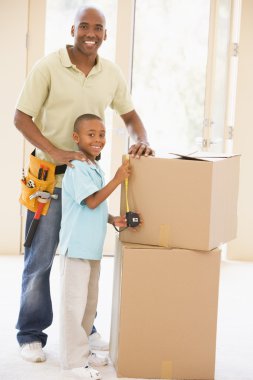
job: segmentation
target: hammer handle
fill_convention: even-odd
[[[37,229],[42,211],[45,204],[46,203],[38,202],[38,207],[33,219],[30,225],[26,238],[24,245],[24,247],[30,247],[34,236]]]

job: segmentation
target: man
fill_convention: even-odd
[[[110,61],[100,58],[97,53],[98,49],[106,38],[105,18],[102,12],[94,7],[83,7],[78,10],[70,33],[74,39],[74,44],[49,55],[38,62],[29,75],[27,79],[18,102],[14,121],[15,125],[28,141],[36,147],[36,156],[44,160],[52,162],[58,165],[66,165],[72,167],[72,160],[86,160],[85,154],[77,151],[72,139],[72,130],[75,119],[80,115],[86,113],[93,113],[104,119],[104,111],[109,106],[120,114],[129,132],[136,142],[128,151],[134,157],[153,155],[153,151],[149,146],[145,129],[139,117],[134,108],[124,80],[118,67]],[[54,255],[58,244],[61,215],[61,182],[63,174],[56,176],[56,184],[55,193],[59,195],[59,200],[53,200],[46,216],[42,216],[35,235],[32,242],[31,247],[25,249],[25,254],[20,311],[17,326],[18,331],[17,338],[21,348],[21,356],[25,359],[33,362],[44,361],[46,357],[42,348],[46,345],[47,337],[43,330],[51,325],[53,316],[49,282],[49,278]],[[35,214],[28,210],[26,233]]]

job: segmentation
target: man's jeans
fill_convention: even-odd
[[[44,348],[47,340],[47,335],[42,331],[51,325],[53,318],[52,304],[51,300],[49,279],[54,256],[56,251],[59,240],[59,234],[61,219],[61,189],[55,187],[55,193],[59,195],[57,200],[52,200],[48,212],[46,216],[41,216],[36,232],[33,239],[31,247],[25,248],[24,267],[22,282],[22,287],[20,311],[16,327],[19,331],[17,335],[17,339],[20,345],[37,341],[41,342]],[[28,211],[27,215],[26,230],[26,235],[34,215],[33,212]]]

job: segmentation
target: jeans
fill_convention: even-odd
[[[42,331],[51,325],[53,318],[53,312],[51,299],[49,278],[53,261],[59,240],[59,234],[61,219],[61,189],[56,187],[54,193],[58,195],[58,200],[52,200],[48,212],[46,216],[41,216],[37,229],[30,248],[25,247],[24,263],[24,267],[22,279],[22,285],[20,309],[18,320],[16,327],[19,331],[17,335],[17,339],[20,345],[37,341],[41,342],[43,347],[46,345],[47,335]],[[27,211],[26,235],[34,215],[32,211]]]

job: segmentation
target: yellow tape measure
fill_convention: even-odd
[[[126,212],[129,212],[129,208],[128,195],[128,178],[126,178],[125,181],[125,194],[126,208]],[[129,155],[126,155],[125,159],[129,161]]]
[[[125,197],[126,207],[126,211],[127,227],[125,228],[132,227],[137,227],[140,223],[140,218],[138,214],[136,212],[130,211],[129,207],[128,198],[128,178],[126,178],[125,181]],[[126,154],[125,159],[129,161],[129,155],[127,155]]]

